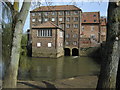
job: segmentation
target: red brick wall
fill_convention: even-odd
[[[82,24],[82,27],[84,27],[84,30],[81,30],[81,37],[83,37],[90,38],[91,34],[94,34],[95,35],[95,39],[97,39],[94,41],[98,42],[100,38],[99,33],[100,27],[99,29],[99,24]],[[94,27],[94,30],[91,30],[91,27]]]

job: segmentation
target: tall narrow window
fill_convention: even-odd
[[[59,21],[63,21],[63,18],[59,18]]]
[[[35,19],[32,19],[32,22],[35,22]]]
[[[39,32],[38,33],[37,36],[42,37],[51,37],[52,35],[52,29],[41,29],[37,31]]]
[[[82,26],[82,31],[84,31],[84,26]]]
[[[68,23],[70,21],[70,17],[67,17],[66,20]]]
[[[74,28],[78,28],[78,24],[74,24]]]
[[[67,23],[66,28],[70,28],[70,24],[68,24]]]
[[[69,38],[69,34],[66,34],[66,38]]]
[[[77,15],[78,13],[78,11],[74,11],[74,14]]]
[[[32,16],[35,16],[35,13],[32,13]]]
[[[52,15],[56,15],[56,13],[54,12],[52,12]]]
[[[66,15],[70,15],[70,11],[66,11]]]
[[[78,21],[78,17],[74,17],[74,21]]]
[[[45,18],[44,20],[45,22],[48,21],[48,18]]]
[[[60,10],[59,15],[63,15],[63,12],[61,11]]]
[[[54,19],[53,17],[51,21],[55,21],[55,17]]]
[[[94,31],[94,26],[91,26],[91,31]]]

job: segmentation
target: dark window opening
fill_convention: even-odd
[[[96,20],[93,21],[96,22]]]
[[[83,21],[86,22],[86,20]]]
[[[70,56],[70,49],[69,48],[65,48],[64,51],[64,55],[66,56]]]
[[[96,17],[96,15],[93,16]]]
[[[79,56],[79,50],[75,48],[73,49],[72,50],[72,56]]]

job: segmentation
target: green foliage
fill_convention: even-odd
[[[23,55],[27,55],[27,47],[26,49],[27,45],[27,34],[23,34],[22,36],[21,45],[21,54]]]

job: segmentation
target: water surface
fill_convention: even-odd
[[[18,78],[20,79],[27,80],[34,80],[38,81],[45,80],[54,80],[67,78],[79,76],[84,75],[94,75],[99,73],[99,70],[100,66],[94,61],[95,60],[89,57],[83,57],[71,56],[67,56],[56,59],[44,58],[34,58],[26,57],[22,56],[20,60],[19,74]]]

